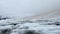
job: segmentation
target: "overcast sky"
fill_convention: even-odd
[[[8,16],[13,17],[22,17],[29,16],[33,15],[37,13],[41,13],[51,10],[55,10],[60,9],[60,0],[0,0],[0,15]]]

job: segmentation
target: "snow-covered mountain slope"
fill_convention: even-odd
[[[12,19],[2,20],[0,22],[0,34],[60,34],[60,16],[59,18],[57,17],[58,18],[54,18],[44,19],[39,19],[27,20],[16,19]]]

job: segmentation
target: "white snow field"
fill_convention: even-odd
[[[54,19],[48,18],[50,19],[40,19],[30,20],[26,20],[16,19],[12,19],[0,20],[0,34],[60,34],[60,18],[52,18]]]

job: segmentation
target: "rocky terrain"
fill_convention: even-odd
[[[60,34],[60,18],[51,18],[49,19],[40,19],[28,20],[15,19],[12,19],[0,20],[0,34]]]

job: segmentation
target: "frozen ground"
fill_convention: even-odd
[[[27,20],[15,19],[10,19],[4,20],[0,20],[0,34],[60,34],[60,18],[54,18],[52,19],[38,19],[40,20],[36,19],[32,20]]]

